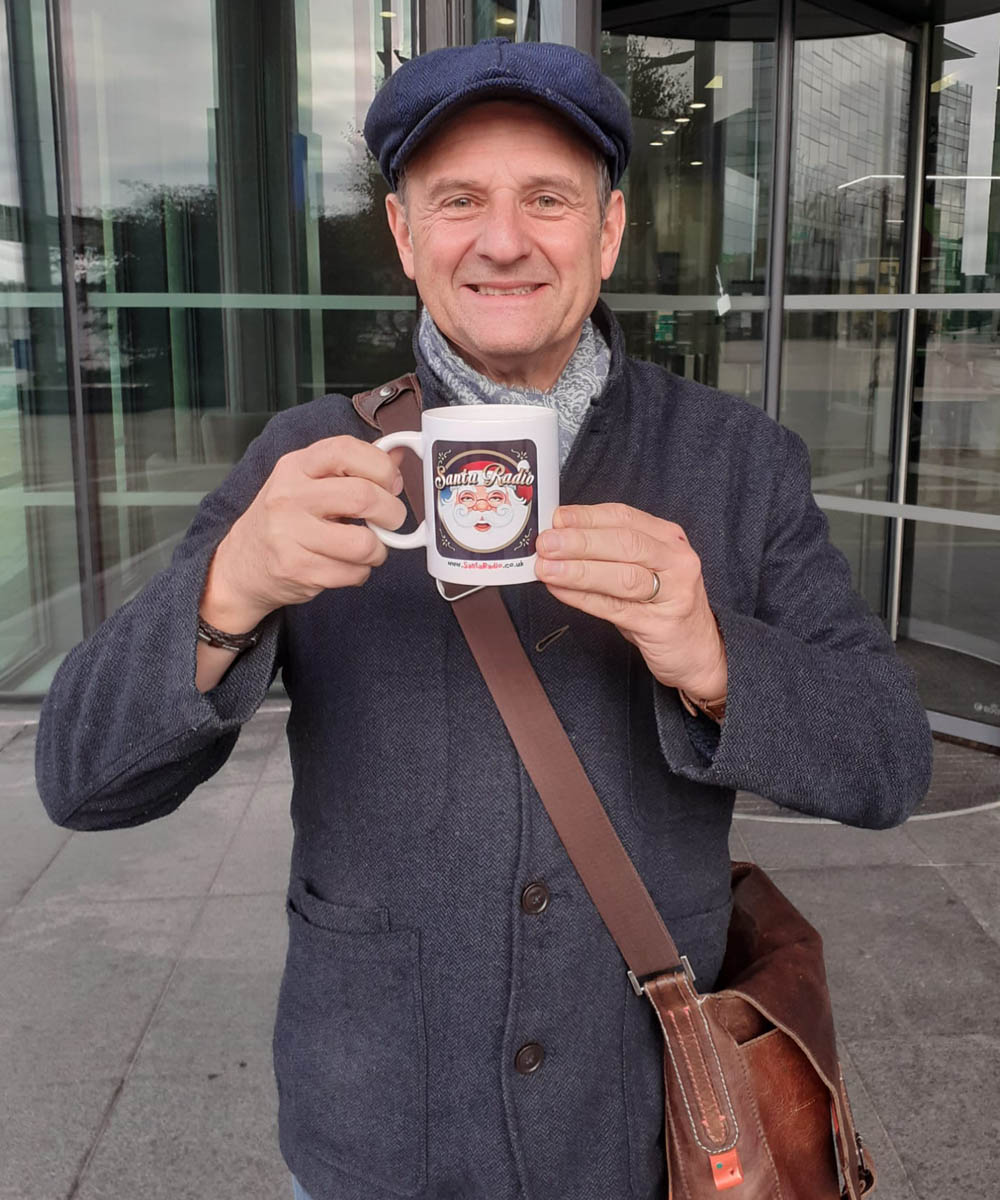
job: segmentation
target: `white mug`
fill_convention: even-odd
[[[423,410],[420,431],[403,431],[381,437],[373,444],[382,449],[407,446],[423,460],[425,520],[410,534],[400,534],[366,522],[389,547],[404,549],[426,546],[428,573],[440,581],[475,586],[535,582],[535,544],[538,534],[552,525],[553,514],[559,502],[558,420],[553,409],[527,405],[497,404],[442,407]]]

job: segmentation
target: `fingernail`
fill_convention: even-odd
[[[564,540],[560,534],[553,530],[547,530],[540,534],[537,544],[544,553],[557,552],[563,548]]]
[[[559,508],[558,510],[561,522],[565,526],[572,526],[577,523],[574,511],[569,508]]]
[[[565,570],[565,563],[557,560],[542,560],[540,564],[540,568],[543,574],[547,576],[554,576],[561,575]]]
[[[402,475],[397,471],[393,484],[393,493],[399,495],[404,489],[404,481]]]

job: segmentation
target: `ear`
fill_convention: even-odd
[[[609,279],[614,269],[619,253],[625,226],[626,214],[624,196],[620,190],[614,190],[611,195],[601,233],[601,254],[602,280]]]
[[[391,193],[387,195],[385,199],[387,219],[391,233],[395,242],[400,261],[405,274],[411,280],[416,279],[413,264],[413,248],[411,234],[403,207],[397,196]]]

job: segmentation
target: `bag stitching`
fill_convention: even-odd
[[[717,1140],[724,1141],[726,1132],[726,1122],[721,1110],[716,1096],[712,1096],[713,1105],[706,1105],[698,1085],[697,1076],[685,1044],[686,1037],[675,1014],[671,1011],[668,1015],[677,1034],[679,1046],[691,1078],[696,1102],[701,1118],[701,1122],[711,1138],[713,1134],[709,1127],[708,1116],[712,1115],[719,1121],[721,1132]],[[691,1027],[691,1035],[697,1045],[697,1036],[691,1021],[690,1010],[686,1007],[685,1014]],[[707,1067],[699,1046],[699,1057],[702,1069],[707,1077]],[[711,1082],[710,1078],[708,1082],[711,1090]],[[715,1109],[710,1115],[709,1109]]]
[[[664,1038],[664,1042],[674,1068],[685,1109],[688,1114],[694,1140],[699,1147],[708,1154],[722,1153],[734,1147],[739,1137],[739,1127],[725,1081],[722,1076],[723,1087],[732,1117],[734,1133],[731,1139],[723,1146],[713,1150],[706,1146],[700,1139],[681,1076],[669,1037],[658,1008],[650,997]],[[721,1064],[719,1064],[720,1076],[722,1075]],[[705,1020],[703,1012],[701,1019]],[[717,1051],[716,1060],[718,1064]]]

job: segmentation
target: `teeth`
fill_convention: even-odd
[[[522,295],[529,294],[535,290],[535,284],[517,288],[501,288],[489,287],[482,285],[478,285],[476,290],[481,294],[488,295]]]

